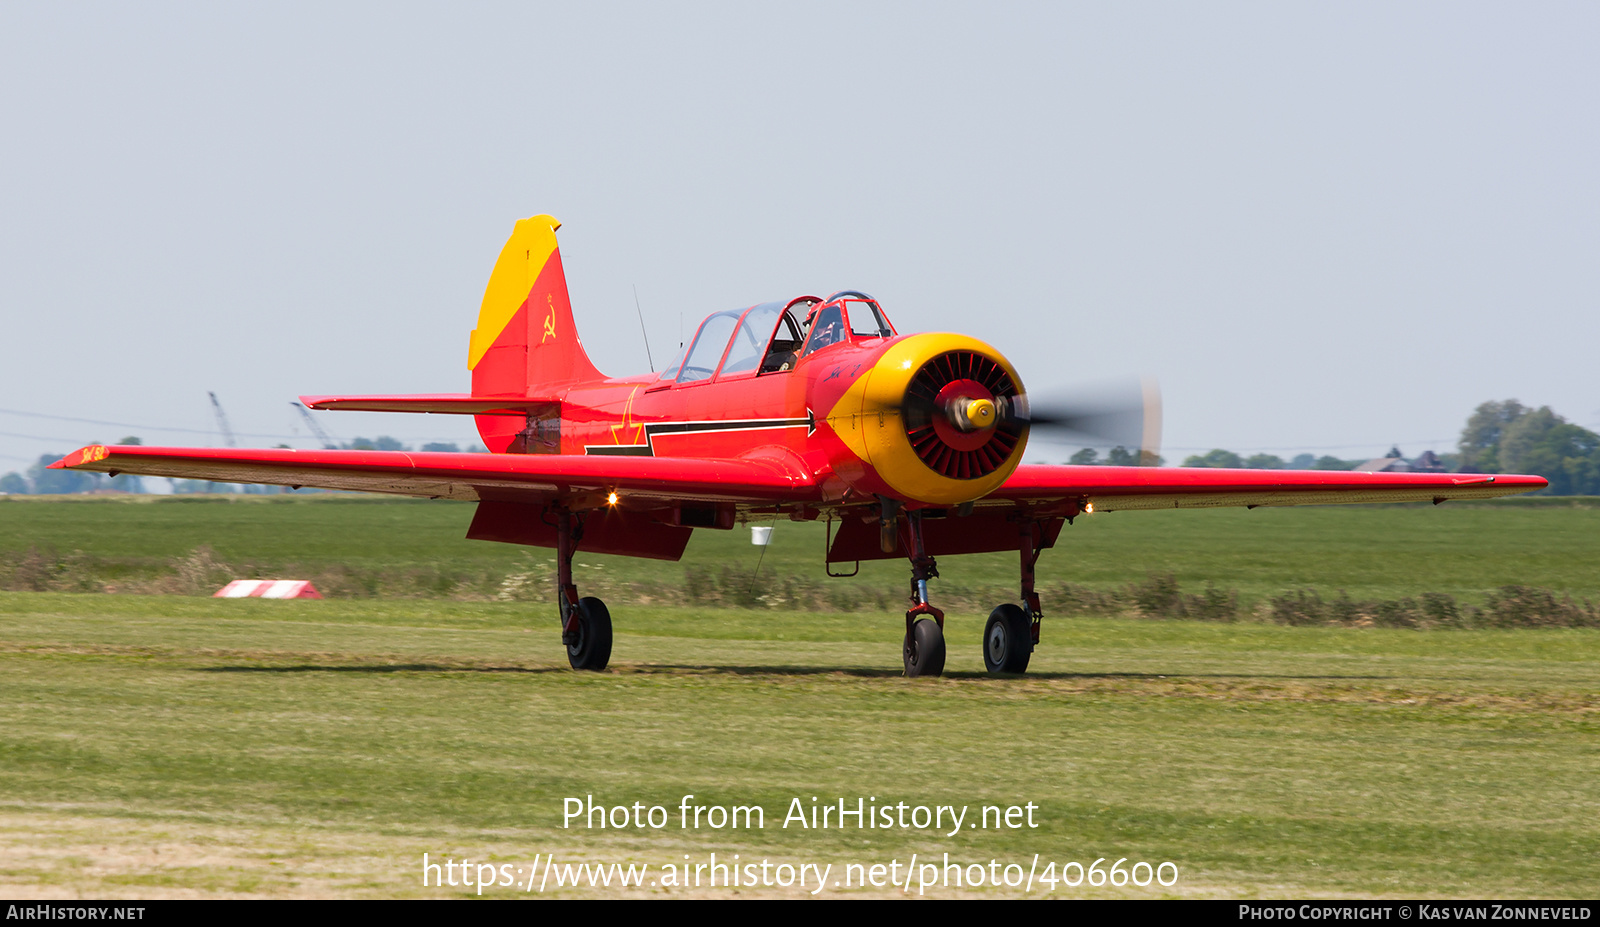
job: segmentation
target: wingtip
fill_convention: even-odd
[[[110,455],[110,449],[103,445],[89,445],[67,455],[55,463],[48,465],[49,469],[67,469],[79,467],[102,460]]]

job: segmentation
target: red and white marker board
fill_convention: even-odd
[[[215,593],[214,597],[236,598],[245,597],[255,597],[277,599],[299,598],[304,599],[322,599],[321,595],[309,581],[287,580],[234,580]]]

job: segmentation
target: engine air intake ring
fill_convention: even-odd
[[[934,472],[948,478],[968,480],[985,477],[1004,466],[1025,438],[1025,402],[1012,378],[999,362],[976,351],[954,350],[932,357],[915,373],[906,389],[903,416],[907,439],[919,459]]]

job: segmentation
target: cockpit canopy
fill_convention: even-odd
[[[687,347],[661,375],[661,380],[687,384],[735,374],[763,375],[791,370],[801,358],[841,342],[889,338],[896,334],[877,302],[865,293],[844,290],[825,299],[806,295],[786,302],[768,302],[747,309],[715,312],[704,320]]]

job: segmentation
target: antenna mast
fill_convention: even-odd
[[[642,315],[642,311],[637,292],[636,283],[633,287],[636,303],[636,307],[641,325],[641,330],[643,335],[651,372],[654,373],[653,361],[648,342],[648,335]]]

